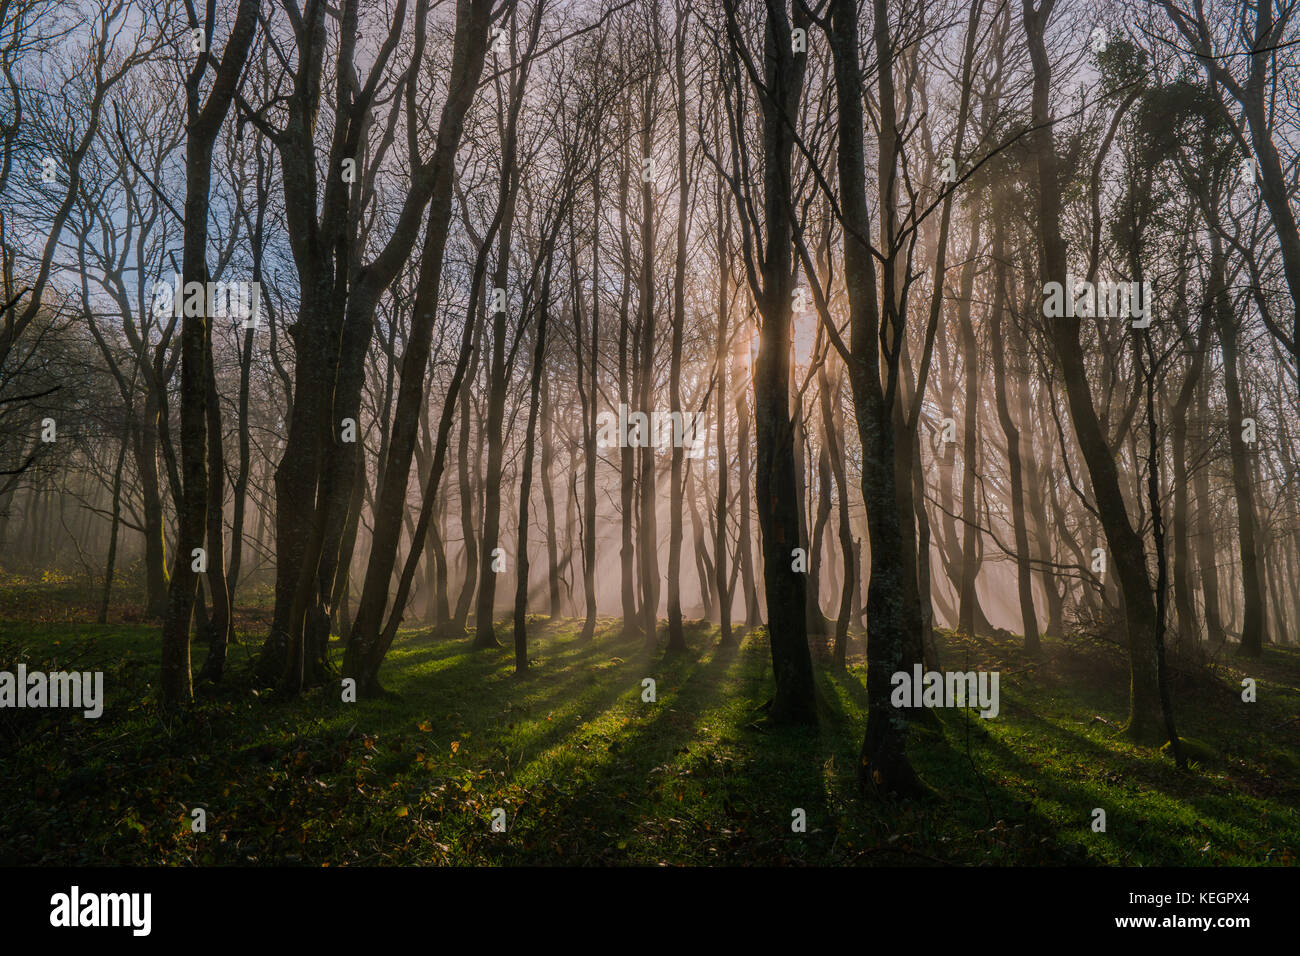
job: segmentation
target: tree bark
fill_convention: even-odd
[[[539,315],[531,378],[528,427],[526,431],[519,498],[519,517],[517,533],[517,575],[514,608],[515,675],[522,675],[528,668],[527,633],[527,612],[529,573],[529,559],[528,555],[530,499],[540,387],[546,346],[546,333],[548,314],[550,268],[549,263],[539,306]]]
[[[1128,735],[1138,742],[1154,741],[1163,733],[1157,673],[1156,612],[1143,541],[1129,520],[1115,460],[1093,403],[1077,318],[1051,318],[1049,328],[1067,393],[1068,405],[1080,450],[1088,469],[1112,566],[1123,596],[1131,670]],[[1022,0],[1024,25],[1033,67],[1033,93],[1031,147],[1035,156],[1038,183],[1039,275],[1042,283],[1067,279],[1067,252],[1061,229],[1062,208],[1060,163],[1055,149],[1050,111],[1051,67],[1043,36],[1056,0]]]
[[[1263,636],[1266,626],[1266,608],[1263,582],[1260,570],[1257,544],[1258,532],[1248,449],[1243,438],[1243,407],[1238,368],[1239,356],[1238,329],[1227,287],[1226,261],[1218,231],[1211,231],[1211,264],[1208,294],[1211,300],[1223,356],[1224,382],[1228,414],[1228,433],[1237,516],[1243,589],[1243,620],[1239,653],[1250,658],[1262,655]]]
[[[542,453],[541,478],[547,533],[548,583],[549,611],[551,619],[557,619],[561,616],[555,506],[552,483],[554,452],[553,447],[553,410],[550,393],[549,378],[543,378],[541,389]]]
[[[492,5],[490,0],[458,0],[451,76],[439,124],[433,162],[435,178],[421,256],[410,335],[402,359],[401,381],[393,421],[393,433],[375,506],[374,531],[366,575],[344,662],[344,676],[356,678],[359,691],[370,695],[379,691],[377,672],[391,641],[387,627],[383,635],[379,633],[395,562],[401,515],[404,509],[420,405],[425,402],[425,382],[440,288],[442,259],[449,229],[455,158],[484,63]],[[463,376],[467,359],[463,350],[456,374]],[[394,601],[393,618],[401,617],[402,600]],[[439,444],[446,446],[445,426],[440,422]],[[455,394],[448,394],[448,406],[454,406]],[[444,421],[452,414],[451,407],[444,409]]]
[[[183,489],[178,505],[178,544],[162,629],[160,693],[163,706],[170,709],[192,701],[193,691],[190,652],[190,628],[198,579],[193,553],[204,545],[208,506],[207,429],[208,379],[211,352],[206,293],[201,312],[195,316],[187,307],[181,330],[181,411]],[[230,107],[256,29],[260,0],[240,0],[227,44],[206,101],[201,102],[199,88],[209,62],[201,59],[187,76],[186,191],[182,265],[182,279],[187,289],[192,281],[201,283],[206,291],[208,278],[206,255],[212,157],[215,141]],[[208,22],[204,32],[210,41],[216,24]]]
[[[129,438],[123,437],[114,471],[112,491],[112,504],[111,523],[103,586],[97,620],[98,625],[107,625],[107,620],[115,568],[121,512],[122,473]]]
[[[1037,619],[1033,599],[1029,544],[1025,515],[1019,430],[1011,416],[1007,396],[1003,332],[1003,321],[1008,302],[1006,253],[1004,238],[1002,209],[995,206],[993,247],[994,273],[994,298],[990,318],[990,331],[997,413],[1005,437],[1011,493],[1011,508],[1016,556],[1018,592],[1026,651],[1036,654],[1041,648]]]
[[[761,316],[758,353],[753,373],[756,447],[755,485],[763,561],[768,633],[776,690],[767,715],[774,723],[814,725],[817,721],[815,695],[806,624],[807,576],[793,569],[793,549],[800,546],[799,509],[789,375],[792,338],[792,160],[795,136],[789,124],[798,114],[803,91],[807,57],[792,53],[791,24],[783,6],[768,5],[764,41],[764,87],[760,92],[763,163],[763,205],[766,230],[761,266],[751,274],[752,291]],[[806,30],[810,23],[805,9],[796,6],[793,25]],[[739,29],[729,11],[729,28],[733,43],[739,43]]]
[[[896,365],[889,369],[888,386],[881,386],[881,320],[865,182],[865,155],[857,0],[831,0],[831,40],[839,130],[837,154],[844,232],[844,278],[849,301],[850,357],[848,367],[863,457],[862,488],[870,539],[871,571],[867,595],[868,717],[858,767],[859,787],[905,796],[919,794],[924,790],[905,753],[905,719],[891,706],[892,675],[901,668],[908,644],[903,535],[896,483],[893,412],[898,384]],[[873,0],[874,34],[880,106],[879,166],[882,215],[892,215],[898,145],[895,110],[892,43],[885,1]],[[893,310],[893,276],[887,272],[884,278],[887,319],[902,319]],[[892,245],[892,222],[884,222],[881,230]],[[902,333],[901,322],[890,330],[896,345]]]

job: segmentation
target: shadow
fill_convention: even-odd
[[[511,840],[492,851],[491,859],[503,863],[643,864],[686,861],[723,864],[761,859],[766,863],[802,862],[819,856],[817,833],[825,833],[825,792],[816,766],[806,759],[813,731],[773,730],[765,735],[764,748],[770,753],[757,765],[733,734],[738,715],[754,707],[765,694],[762,678],[754,678],[754,656],[768,654],[765,641],[723,647],[711,644],[653,658],[647,675],[656,681],[656,699],[652,704],[633,692],[560,746],[561,753],[541,756],[528,770],[547,794],[545,818],[525,805],[514,819]],[[808,834],[791,832],[791,812],[797,805],[806,813]],[[774,738],[800,738],[801,747],[781,746]],[[577,776],[569,786],[553,783],[567,771]]]

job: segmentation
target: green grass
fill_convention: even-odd
[[[249,683],[256,636],[232,650],[229,683],[180,717],[164,718],[153,703],[158,638],[156,626],[0,622],[0,668],[104,670],[107,703],[98,722],[64,711],[0,710],[0,863],[287,864],[1092,864],[1247,865],[1292,863],[1300,835],[1300,726],[1300,652],[1270,646],[1263,660],[1239,672],[1234,661],[1179,678],[1175,693],[1181,733],[1195,742],[1192,773],[1179,773],[1165,753],[1128,744],[1119,727],[1125,717],[1127,674],[1114,648],[1050,641],[1040,659],[1027,658],[1014,644],[940,636],[940,658],[947,669],[1000,669],[1001,714],[985,721],[975,711],[937,710],[935,727],[916,722],[909,735],[912,760],[936,797],[923,803],[884,803],[858,796],[854,773],[866,713],[862,664],[838,675],[819,664],[820,726],[815,730],[769,729],[760,710],[773,688],[764,633],[750,633],[738,648],[719,648],[713,627],[690,628],[686,654],[650,653],[605,620],[593,643],[580,642],[575,622],[538,620],[531,628],[532,668],[522,680],[514,677],[512,650],[472,651],[467,642],[405,631],[393,647],[381,676],[395,697],[346,705],[336,684],[285,703]],[[1259,702],[1241,703],[1239,681],[1246,673],[1259,681]],[[207,833],[191,833],[191,809],[207,809]],[[491,833],[492,811],[505,809],[508,832]],[[790,829],[795,808],[806,811],[807,833]],[[641,700],[645,677],[656,679],[657,701]],[[1096,807],[1106,810],[1106,833],[1090,829]]]

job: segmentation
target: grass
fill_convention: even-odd
[[[1041,657],[1029,658],[1013,643],[939,635],[945,668],[1000,670],[1001,714],[983,721],[977,711],[935,710],[936,724],[914,723],[908,738],[914,765],[937,796],[925,803],[884,803],[857,795],[854,772],[865,719],[864,667],[859,660],[841,675],[818,665],[821,720],[816,730],[767,728],[760,709],[772,690],[771,662],[761,629],[733,648],[718,647],[716,629],[702,624],[688,629],[689,652],[672,656],[621,637],[618,621],[602,621],[594,642],[579,640],[579,622],[536,620],[529,631],[534,664],[523,679],[513,676],[513,650],[472,651],[469,642],[404,631],[395,643],[381,676],[396,697],[348,704],[334,685],[285,703],[250,682],[255,636],[232,650],[230,680],[183,715],[166,719],[152,702],[158,639],[156,626],[128,623],[101,626],[57,619],[40,624],[0,621],[0,668],[104,670],[107,701],[103,717],[94,722],[65,711],[0,710],[0,864],[820,864],[1030,864],[1291,865],[1300,836],[1300,651],[1272,646],[1243,673],[1234,660],[1179,677],[1175,691],[1181,733],[1194,742],[1192,772],[1180,773],[1160,750],[1136,747],[1123,738],[1127,676],[1116,648],[1049,640]],[[1258,702],[1240,701],[1240,679],[1258,680]],[[206,810],[207,833],[191,832],[195,808]],[[1094,807],[1106,810],[1106,832],[1092,831]],[[494,809],[504,810],[506,833],[491,832]],[[796,809],[806,814],[806,833],[791,832]],[[655,680],[656,700],[643,701],[643,679]]]

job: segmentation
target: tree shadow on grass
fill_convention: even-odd
[[[618,658],[606,643],[585,641],[533,625],[533,649],[539,658],[520,678],[515,676],[511,649],[473,649],[442,642],[395,646],[385,674],[400,698],[378,703],[381,713],[395,719],[397,727],[427,719],[434,735],[497,737],[504,753],[517,744],[534,750],[549,739],[570,732],[585,713],[598,713],[629,689],[632,672],[638,671],[639,657]],[[522,727],[541,722],[543,731],[524,735]],[[471,744],[467,739],[461,743],[469,751]]]
[[[1221,860],[1202,857],[1202,847],[1236,845],[1251,857],[1241,838],[1262,846],[1271,841],[1267,822],[1247,823],[1235,798],[1210,780],[1176,776],[1138,757],[1108,749],[1085,736],[1034,715],[1024,715],[1012,733],[1033,740],[1013,750],[1002,733],[973,729],[967,756],[964,727],[956,722],[975,718],[947,717],[948,735],[930,742],[918,763],[950,782],[953,809],[987,845],[983,852],[1000,862],[1080,862],[1084,859],[1130,865],[1200,865]],[[1106,812],[1106,832],[1092,830],[1096,808]],[[1021,755],[1026,750],[1043,754],[1042,761],[1031,761]],[[1115,768],[1099,780],[1095,774],[1098,767]]]
[[[656,680],[656,701],[646,702],[638,692],[586,725],[538,759],[520,775],[530,782],[529,799],[514,817],[507,838],[490,845],[490,859],[505,863],[708,863],[780,861],[805,837],[791,832],[791,807],[784,793],[796,793],[813,829],[822,810],[822,789],[816,766],[807,760],[808,747],[791,748],[782,731],[769,733],[760,744],[765,754],[759,767],[734,747],[756,700],[736,690],[748,680],[755,661],[746,659],[746,648],[707,646],[656,657],[647,673]]]

